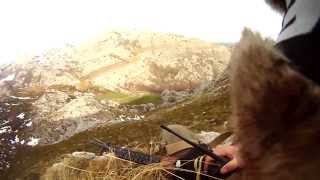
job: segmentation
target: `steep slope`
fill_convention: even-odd
[[[210,92],[216,92],[222,87],[228,87],[228,76],[223,76],[221,83],[207,92],[195,96],[185,101],[170,107],[163,108],[149,112],[143,120],[126,122],[96,128],[77,134],[65,141],[53,145],[30,148],[19,149],[18,155],[13,165],[15,168],[10,170],[6,176],[12,178],[20,177],[21,178],[39,177],[44,172],[46,168],[51,166],[55,162],[60,159],[61,155],[74,152],[75,151],[85,151],[98,152],[98,148],[88,143],[90,139],[97,138],[103,141],[125,146],[134,147],[138,145],[143,147],[148,146],[150,142],[155,142],[159,141],[159,134],[160,130],[159,126],[163,125],[176,123],[185,125],[196,131],[204,130],[222,132],[229,129],[227,121],[230,113],[229,94],[229,88],[225,88],[221,93],[215,94]]]
[[[69,45],[62,49],[51,49],[45,53],[1,68],[0,77],[1,88],[0,93],[0,98],[16,98],[20,99],[33,97],[34,101],[31,106],[32,124],[28,131],[32,136],[38,138],[41,144],[55,143],[70,137],[76,133],[116,120],[123,120],[122,116],[131,116],[140,109],[147,111],[155,108],[155,104],[159,104],[162,100],[169,105],[176,101],[180,101],[192,94],[193,90],[201,85],[215,80],[223,70],[228,62],[230,55],[228,48],[211,43],[176,35],[145,32],[111,32],[103,35],[95,40],[76,47]],[[130,105],[142,104],[142,107],[131,107],[109,108],[113,104],[126,103]],[[186,91],[181,94],[171,90]]]
[[[8,110],[8,114],[3,114],[6,123],[0,124],[0,136],[6,144],[0,147],[3,151],[11,153],[10,158],[7,153],[0,156],[0,165],[8,165],[2,169],[10,168],[9,173],[3,175],[12,179],[18,176],[17,171],[22,176],[34,173],[38,175],[46,167],[62,154],[71,152],[77,149],[89,150],[93,148],[87,145],[88,138],[97,137],[104,140],[122,144],[130,144],[134,142],[146,143],[157,137],[160,124],[177,123],[188,125],[195,129],[222,131],[227,128],[225,120],[229,112],[227,89],[217,96],[211,82],[215,82],[217,77],[225,77],[222,73],[229,60],[230,54],[229,50],[223,46],[170,34],[127,32],[112,32],[81,46],[68,46],[63,49],[53,49],[43,54],[9,65],[1,67],[0,78],[0,98],[3,106],[0,107],[4,112]],[[209,82],[207,91],[199,91],[195,96],[191,96],[195,89]],[[33,145],[58,143],[53,145],[29,147],[29,143]],[[223,86],[216,83],[217,88]]]
[[[224,46],[171,34],[167,34],[144,32],[111,32],[103,35],[97,39],[79,46],[73,46],[69,45],[62,49],[53,49],[42,54],[28,58],[23,62],[2,68],[1,77],[5,78],[8,75],[15,74],[13,87],[33,87],[45,89],[65,85],[76,87],[78,89],[84,91],[96,86],[111,90],[130,92],[135,91],[145,91],[160,92],[165,89],[182,90],[187,88],[192,89],[199,86],[203,82],[214,79],[225,67],[228,62],[230,55],[230,51]]]

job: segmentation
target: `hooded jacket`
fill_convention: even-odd
[[[283,15],[282,29],[278,37],[276,47],[282,51],[288,58],[292,66],[303,74],[320,85],[320,44],[319,46],[320,38],[320,0],[265,0],[268,4]]]

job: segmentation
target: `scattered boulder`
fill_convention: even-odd
[[[162,106],[169,105],[175,103],[181,102],[186,99],[186,98],[191,96],[193,93],[193,91],[191,90],[181,91],[167,90],[169,89],[162,91],[161,96],[161,98],[163,102]]]
[[[36,137],[40,138],[39,144],[49,144],[58,142],[70,137],[75,134],[88,129],[93,128],[99,125],[107,122],[112,120],[113,116],[111,112],[104,111],[104,106],[98,102],[93,94],[89,93],[85,93],[75,92],[71,94],[64,92],[54,90],[46,93],[41,96],[38,100],[34,102],[34,109],[33,126],[31,134]]]
[[[129,107],[132,108],[132,110],[138,113],[143,113],[151,111],[157,108],[156,107],[153,103],[146,103],[148,104],[145,104],[133,105]]]
[[[54,91],[49,91],[44,94],[36,101],[33,104],[36,109],[35,110],[38,115],[43,116],[49,115],[51,112],[55,112],[59,109],[63,107],[70,97],[67,93],[53,90]]]
[[[75,98],[66,103],[64,106],[57,110],[55,114],[57,115],[53,117],[54,122],[55,121],[59,121],[60,119],[79,118],[77,117],[89,116],[97,113],[103,109],[103,107],[94,97],[94,95],[90,94],[85,94],[83,95]]]

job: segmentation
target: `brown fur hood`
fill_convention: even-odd
[[[231,179],[264,179],[281,180],[285,179],[296,180],[311,180],[319,179],[320,175],[320,106],[320,87],[315,84],[293,69],[283,55],[273,47],[272,43],[266,40],[248,30],[244,30],[242,39],[235,49],[231,63],[231,92],[232,114],[231,119],[234,128],[236,140],[240,146],[240,154],[246,165],[243,170]]]
[[[285,0],[265,0],[266,3],[269,4],[272,8],[281,13],[284,13],[287,9],[286,5]]]

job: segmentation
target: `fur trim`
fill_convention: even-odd
[[[320,87],[314,84],[299,73],[291,68],[285,57],[273,47],[272,43],[265,41],[258,35],[253,33],[248,30],[244,30],[242,38],[240,42],[235,48],[231,63],[231,92],[232,114],[231,118],[235,133],[235,137],[240,147],[240,156],[246,164],[241,173],[241,178],[237,177],[238,179],[258,179],[260,180],[269,179],[277,180],[284,179],[296,180],[303,179],[311,180],[320,178],[320,152]]]
[[[285,0],[265,0],[266,3],[269,4],[272,8],[281,13],[284,13],[287,9],[286,5]]]

